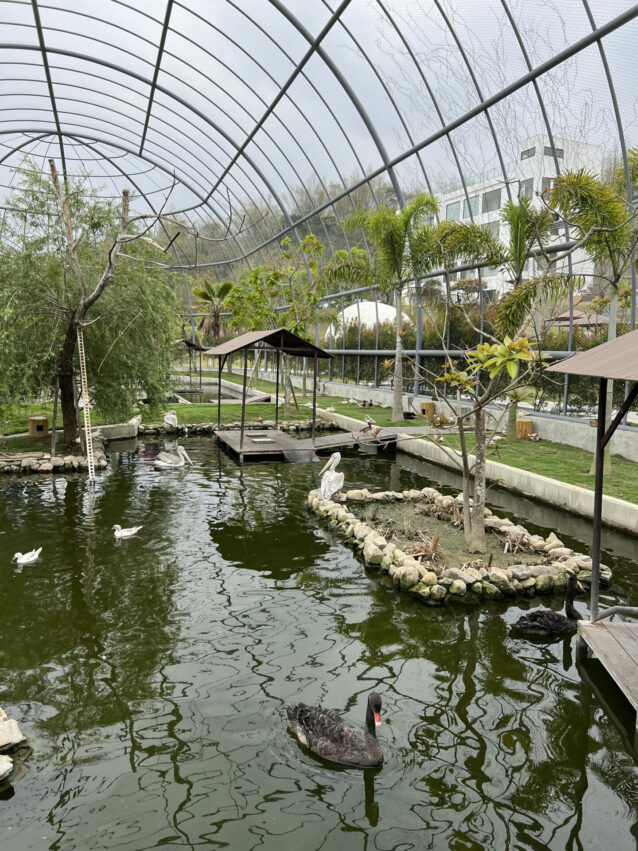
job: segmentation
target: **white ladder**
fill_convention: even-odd
[[[90,404],[88,388],[82,325],[77,324],[77,338],[81,385],[81,397],[83,404],[83,416],[88,470],[90,483],[95,483],[95,468],[92,437],[90,410]]]

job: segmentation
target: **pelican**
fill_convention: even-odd
[[[16,552],[13,557],[12,561],[15,561],[17,564],[22,565],[34,563],[39,557],[42,550],[42,547],[25,553]]]
[[[164,424],[172,428],[177,428],[178,424],[176,412],[175,410],[171,410],[173,411],[166,412],[163,418]]]
[[[159,453],[155,461],[154,465],[156,469],[174,469],[183,468],[186,462],[192,466],[192,462],[186,451],[182,446],[178,446],[176,453],[171,453],[164,451]]]
[[[143,526],[138,526],[127,528],[123,528],[118,524],[112,525],[112,529],[114,532],[115,538],[119,539],[122,538],[128,538],[136,535]]]
[[[330,457],[324,468],[319,472],[322,476],[321,485],[321,498],[326,500],[330,499],[339,492],[344,483],[344,474],[336,472],[336,468],[341,460],[341,456],[339,452],[335,452]]]

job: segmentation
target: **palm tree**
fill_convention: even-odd
[[[385,206],[381,206],[372,211],[360,210],[347,220],[346,225],[350,228],[361,228],[373,246],[374,261],[372,265],[362,262],[360,258],[350,259],[331,264],[322,270],[321,279],[330,283],[341,281],[355,282],[361,285],[377,285],[382,289],[394,289],[396,317],[396,335],[392,408],[392,417],[395,421],[403,418],[402,393],[403,389],[402,294],[406,283],[413,278],[413,237],[438,211],[438,201],[429,193],[421,193],[401,209]]]
[[[195,297],[206,303],[209,310],[209,315],[202,318],[198,328],[211,338],[213,343],[218,345],[221,341],[221,337],[225,330],[225,323],[222,315],[225,301],[235,286],[232,282],[226,281],[215,285],[204,278],[202,287],[193,287],[192,291]]]

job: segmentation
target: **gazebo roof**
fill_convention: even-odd
[[[630,332],[586,351],[575,354],[548,367],[547,371],[601,378],[638,381],[638,329]]]
[[[262,330],[247,332],[233,339],[205,351],[204,354],[215,356],[224,356],[247,348],[251,348],[259,343],[264,343],[287,354],[299,356],[314,356],[316,352],[318,358],[327,358],[332,357],[329,353],[308,342],[285,328],[280,328],[273,330]]]

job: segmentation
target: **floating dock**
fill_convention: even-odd
[[[364,433],[342,432],[316,436],[314,443],[311,438],[296,438],[289,433],[276,429],[266,429],[262,430],[246,429],[241,447],[241,429],[224,429],[216,432],[217,439],[236,456],[242,458],[260,458],[283,459],[291,461],[302,461],[311,460],[317,452],[337,451],[342,448],[354,448],[359,446],[368,451],[376,451],[395,444],[400,434],[413,435],[426,433],[424,427],[401,427],[393,429],[383,429],[377,437]]]
[[[578,622],[579,650],[581,655],[588,650],[594,654],[632,706],[638,723],[638,623],[602,621],[591,623],[583,620]]]

